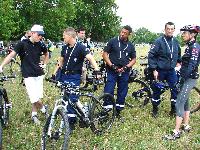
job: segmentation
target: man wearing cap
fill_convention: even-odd
[[[20,56],[21,64],[21,69],[25,84],[28,95],[32,104],[32,119],[34,123],[39,124],[41,123],[38,119],[37,114],[37,110],[40,109],[43,113],[47,115],[47,109],[42,103],[40,99],[43,98],[43,74],[44,74],[43,70],[48,61],[48,52],[46,47],[45,44],[44,44],[40,42],[44,34],[45,34],[43,30],[43,26],[39,25],[34,25],[31,29],[31,36],[29,39],[25,39],[17,44],[14,49],[4,60],[0,66],[0,72],[3,72],[3,67],[10,62],[12,58],[16,56],[17,54]],[[44,61],[43,59],[44,64],[40,64],[40,58],[41,54],[44,55]]]

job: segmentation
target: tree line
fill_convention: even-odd
[[[115,14],[116,13],[118,6],[116,5],[114,0],[0,0],[0,40],[15,40],[20,38],[24,33],[24,31],[30,29],[33,24],[39,24],[43,25],[46,33],[45,37],[53,40],[57,41],[61,40],[62,36],[63,29],[70,26],[77,28],[84,27],[88,33],[92,33],[91,38],[97,41],[104,41],[117,34],[116,33],[120,27],[121,18]]]
[[[120,27],[121,19],[116,13],[118,8],[114,0],[0,0],[0,40],[7,41],[18,40],[23,35],[26,30],[30,29],[33,24],[39,24],[43,25],[46,33],[45,38],[48,38],[54,41],[60,41],[62,38],[62,33],[64,28],[71,26],[77,28],[84,27],[89,35],[90,32],[92,41],[100,41],[104,42],[116,35],[118,35]],[[137,44],[144,43],[153,43],[154,40],[162,34],[160,33],[154,33],[143,27],[135,30],[133,35],[130,40]],[[180,35],[178,35],[178,40],[183,44],[181,40]],[[199,38],[198,36],[198,41],[200,41]]]

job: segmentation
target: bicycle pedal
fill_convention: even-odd
[[[11,107],[12,109],[12,103],[8,103],[7,105],[6,103],[6,108],[10,109]]]
[[[59,131],[56,131],[51,137],[52,139],[57,140],[58,140],[61,134]]]

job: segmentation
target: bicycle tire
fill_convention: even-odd
[[[104,94],[99,97],[99,98],[94,101],[91,108],[91,112],[90,117],[91,123],[90,127],[93,132],[97,134],[101,134],[106,132],[107,131],[111,128],[113,123],[115,119],[116,113],[116,106],[114,98],[112,95],[108,93],[104,93]],[[112,108],[108,109],[105,109],[103,106],[104,101],[105,99],[109,99],[111,100],[113,105]]]
[[[55,150],[53,149],[58,150],[56,149],[63,150],[67,150],[69,145],[69,139],[70,133],[68,120],[67,116],[64,112],[59,109],[58,108],[54,119],[54,124],[52,126],[51,132],[49,136],[48,133],[49,127],[52,117],[52,115],[49,116],[47,120],[43,129],[41,143],[41,149],[44,150]],[[63,120],[64,124],[64,126],[62,132],[60,130],[59,132],[61,120]],[[59,124],[56,124],[57,123]]]
[[[10,113],[8,105],[7,107],[8,102],[8,98],[7,94],[6,89],[2,89],[3,94],[2,97],[2,101],[3,115],[3,126],[6,127],[8,125],[10,117]]]
[[[3,130],[1,122],[0,123],[0,150],[2,150],[2,142],[3,138],[2,140],[3,136]]]
[[[151,95],[151,90],[147,83],[146,83],[143,81],[139,79],[135,79],[133,80],[129,83],[129,87],[128,92],[125,103],[127,106],[132,108],[133,107],[137,106],[139,102],[139,107],[143,107],[149,103],[150,99],[152,94]],[[130,93],[132,94],[129,94]]]
[[[200,102],[198,98],[196,99],[192,99],[191,104],[191,111],[190,112],[191,114],[200,110]],[[196,87],[194,87],[192,91],[193,91],[197,92],[200,97],[200,89]]]

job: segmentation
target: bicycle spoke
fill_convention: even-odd
[[[49,116],[49,118],[48,118],[44,128],[43,130],[42,141],[42,149],[45,150],[55,149],[56,150],[66,150],[68,146],[69,138],[69,127],[68,120],[66,116],[67,115],[64,115],[62,111],[58,110],[56,114],[56,116]]]
[[[115,103],[112,95],[108,94],[103,94],[98,100],[93,103],[91,113],[91,119],[90,117],[92,124],[91,122],[91,127],[92,131],[98,134],[100,134],[110,129],[115,118],[116,109],[115,108]],[[107,100],[110,99],[112,103],[113,104],[111,108],[106,108],[103,106],[104,100]]]

